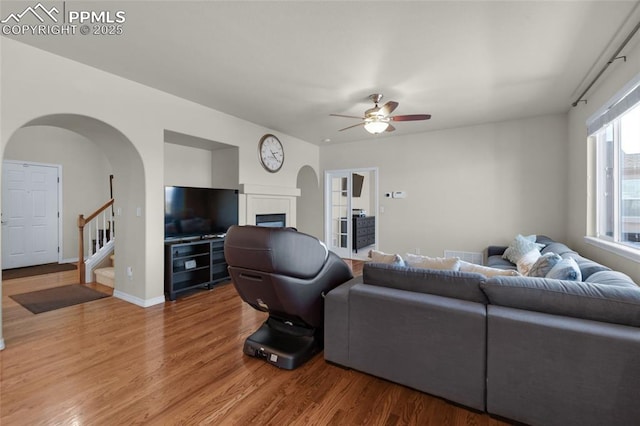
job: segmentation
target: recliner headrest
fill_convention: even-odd
[[[307,279],[316,276],[322,268],[328,256],[328,251],[325,245],[315,237],[302,233],[290,228],[276,228],[253,226],[232,226],[227,232],[225,243],[225,257],[229,266]]]

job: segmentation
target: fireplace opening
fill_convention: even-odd
[[[256,225],[266,227],[286,227],[286,213],[279,213],[277,214],[256,214]]]

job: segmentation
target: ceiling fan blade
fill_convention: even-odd
[[[389,117],[390,120],[395,121],[412,121],[427,120],[431,118],[431,114],[412,114],[410,115],[401,115]]]
[[[390,101],[381,107],[379,111],[386,116],[392,113],[398,106],[398,102],[392,101]]]
[[[386,130],[386,132],[391,132],[396,130],[396,128],[392,125],[390,123]]]
[[[362,117],[354,116],[349,115],[335,114],[330,114],[328,115],[338,117],[351,118],[363,120],[366,118]]]
[[[363,126],[365,123],[366,122],[362,122],[354,125],[349,126],[339,130],[339,131],[343,131],[349,129],[360,126]]]

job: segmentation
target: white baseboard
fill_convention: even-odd
[[[161,304],[165,302],[164,296],[160,296],[150,299],[142,299],[138,297],[127,294],[118,290],[114,290],[113,295],[115,297],[138,306],[145,308]]]

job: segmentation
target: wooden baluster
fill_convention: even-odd
[[[84,232],[85,220],[82,214],[78,218],[78,228],[79,232],[78,239],[79,242],[78,259],[79,283],[84,284],[85,282],[85,273],[84,250]]]

